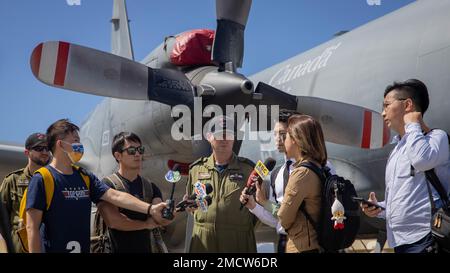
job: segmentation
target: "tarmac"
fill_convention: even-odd
[[[344,253],[377,253],[380,251],[376,249],[376,239],[365,239],[363,240],[356,240],[351,247],[346,249]],[[394,253],[393,249],[388,246],[387,241],[381,253]],[[4,241],[0,239],[0,253],[7,253],[6,249],[6,245]]]

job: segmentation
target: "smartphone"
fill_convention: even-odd
[[[370,207],[374,207],[379,208],[383,210],[385,210],[385,208],[377,204],[376,204],[364,199],[365,198],[357,197],[352,197],[353,201],[365,204],[369,206]]]

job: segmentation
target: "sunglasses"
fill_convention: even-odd
[[[37,147],[33,147],[32,150],[39,152],[43,152],[44,151],[48,152],[49,150],[50,149],[46,146],[35,146]]]
[[[130,147],[122,149],[122,152],[127,151],[128,155],[135,155],[136,153],[137,152],[142,155],[145,151],[145,147],[141,146],[137,147]]]

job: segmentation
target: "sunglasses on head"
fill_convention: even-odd
[[[38,152],[42,152],[44,151],[48,152],[49,150],[47,146],[38,146],[31,148],[31,149]]]
[[[143,153],[144,155],[145,149],[143,146],[138,146],[140,147],[130,147],[122,149],[122,152],[127,151],[128,154],[131,155],[135,155],[136,153],[137,152],[142,155]]]

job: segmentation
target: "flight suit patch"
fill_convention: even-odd
[[[207,172],[200,172],[198,175],[198,179],[204,180],[205,179],[209,179],[211,178],[211,174]]]
[[[28,179],[24,180],[20,179],[17,181],[17,186],[20,187],[27,187],[29,183]]]
[[[243,179],[243,174],[241,173],[233,173],[235,174],[230,174],[229,179],[232,181],[242,181]]]

